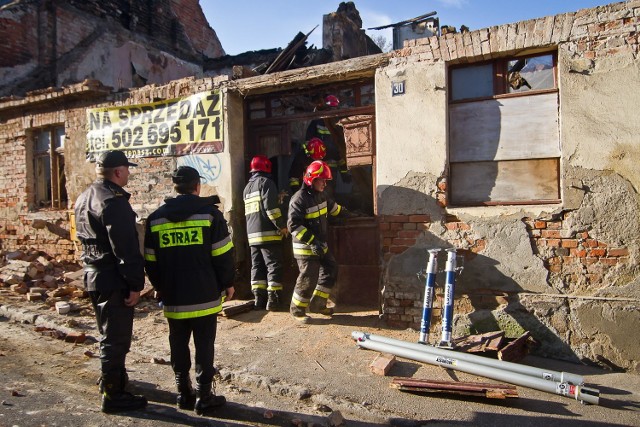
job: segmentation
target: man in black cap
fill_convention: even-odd
[[[219,203],[218,196],[200,197],[201,184],[198,170],[188,166],[181,166],[171,175],[177,197],[169,199],[148,217],[145,234],[145,266],[149,278],[163,304],[164,314],[168,321],[171,362],[178,392],[177,404],[180,409],[194,409],[199,416],[225,404],[225,396],[216,395],[213,386],[215,370],[213,364],[217,322],[217,314],[221,311],[223,299],[233,297],[234,262],[233,247],[226,221],[215,203]],[[192,333],[194,337],[196,390],[194,394],[190,377],[191,361],[189,345]]]
[[[108,151],[100,155],[96,162],[97,179],[80,195],[75,204],[76,233],[82,245],[82,260],[84,264],[84,282],[94,307],[98,330],[101,334],[100,344],[102,411],[108,413],[139,409],[146,406],[147,400],[142,396],[136,396],[124,390],[128,380],[124,361],[131,346],[134,310],[144,285],[144,261],[141,255],[136,227],[136,215],[129,203],[130,194],[122,188],[128,183],[130,166],[134,166],[121,151]]]

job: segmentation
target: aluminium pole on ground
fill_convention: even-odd
[[[599,390],[562,382],[550,381],[510,371],[484,365],[478,365],[457,358],[458,354],[451,350],[442,350],[448,352],[449,356],[445,356],[418,351],[385,343],[364,339],[355,343],[360,347],[395,355],[401,357],[435,365],[493,379],[542,391],[572,398],[583,403],[599,404]]]
[[[456,248],[450,248],[445,251],[447,251],[447,260],[445,269],[446,277],[444,293],[444,300],[442,318],[442,326],[441,341],[437,346],[447,348],[453,348],[451,337],[452,335],[454,303],[455,280],[456,266]]]
[[[437,256],[441,249],[429,249],[429,257],[426,274],[424,299],[420,335],[418,342],[422,344],[428,344],[429,333],[430,329],[432,313],[433,299],[435,291],[435,282],[437,270]]]
[[[462,360],[481,365],[485,365],[550,381],[565,382],[576,385],[584,385],[584,377],[576,374],[534,367],[526,365],[493,359],[473,354],[458,352],[453,352],[456,358]],[[447,357],[451,355],[452,351],[428,345],[418,344],[378,335],[354,331],[352,334],[352,338],[357,341],[367,340],[384,343],[423,352]]]

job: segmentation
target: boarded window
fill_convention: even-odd
[[[522,58],[509,58],[497,61],[451,69],[450,78],[449,128],[450,205],[474,205],[540,203],[558,203],[560,198],[559,181],[560,153],[558,125],[558,94],[555,76],[555,55],[547,54]]]
[[[37,208],[53,208],[62,209],[66,208],[67,203],[66,180],[64,173],[64,142],[65,136],[64,127],[60,126],[40,130],[34,133],[33,137],[34,148],[33,152],[35,204]]]

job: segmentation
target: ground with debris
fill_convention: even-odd
[[[446,394],[411,394],[391,387],[391,377],[409,377],[415,379],[491,383],[489,379],[399,358],[385,376],[373,374],[370,365],[379,353],[357,348],[351,336],[352,331],[367,332],[412,342],[418,339],[418,331],[388,328],[375,311],[362,311],[356,307],[340,307],[331,320],[315,314],[310,325],[301,325],[284,312],[249,311],[229,317],[220,317],[216,350],[216,364],[220,371],[219,390],[231,403],[214,418],[199,418],[192,412],[175,410],[173,377],[169,363],[168,327],[160,309],[148,295],[136,308],[133,347],[128,359],[129,374],[135,391],[149,397],[151,404],[147,410],[124,415],[108,416],[100,413],[96,379],[99,368],[97,334],[88,299],[77,288],[60,296],[50,295],[57,289],[76,287],[79,272],[70,268],[57,276],[56,287],[47,288],[40,298],[27,296],[33,292],[20,293],[8,286],[0,288],[0,364],[5,380],[0,388],[0,425],[113,425],[114,420],[120,425],[390,425],[405,426],[434,425],[564,425],[568,422],[579,422],[583,425],[640,425],[640,376],[528,356],[522,363],[585,375],[588,386],[601,390],[600,405],[583,405],[565,397],[517,386],[518,398],[490,399],[484,397]],[[70,301],[71,311],[63,316],[55,311],[55,301]]]

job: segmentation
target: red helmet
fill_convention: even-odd
[[[303,182],[308,186],[312,186],[314,180],[318,178],[330,180],[332,179],[331,169],[325,162],[318,160],[312,162],[307,168],[304,174],[303,178]]]
[[[257,155],[251,160],[250,167],[251,167],[250,172],[255,172],[259,171],[262,172],[271,173],[272,169],[272,164],[270,160],[264,155]]]
[[[329,95],[325,97],[325,105],[329,106],[330,107],[338,107],[340,103],[340,102],[337,96],[333,95]]]
[[[309,157],[315,160],[321,160],[325,157],[326,153],[326,147],[322,140],[316,137],[314,137],[307,141],[304,146],[305,152]]]

